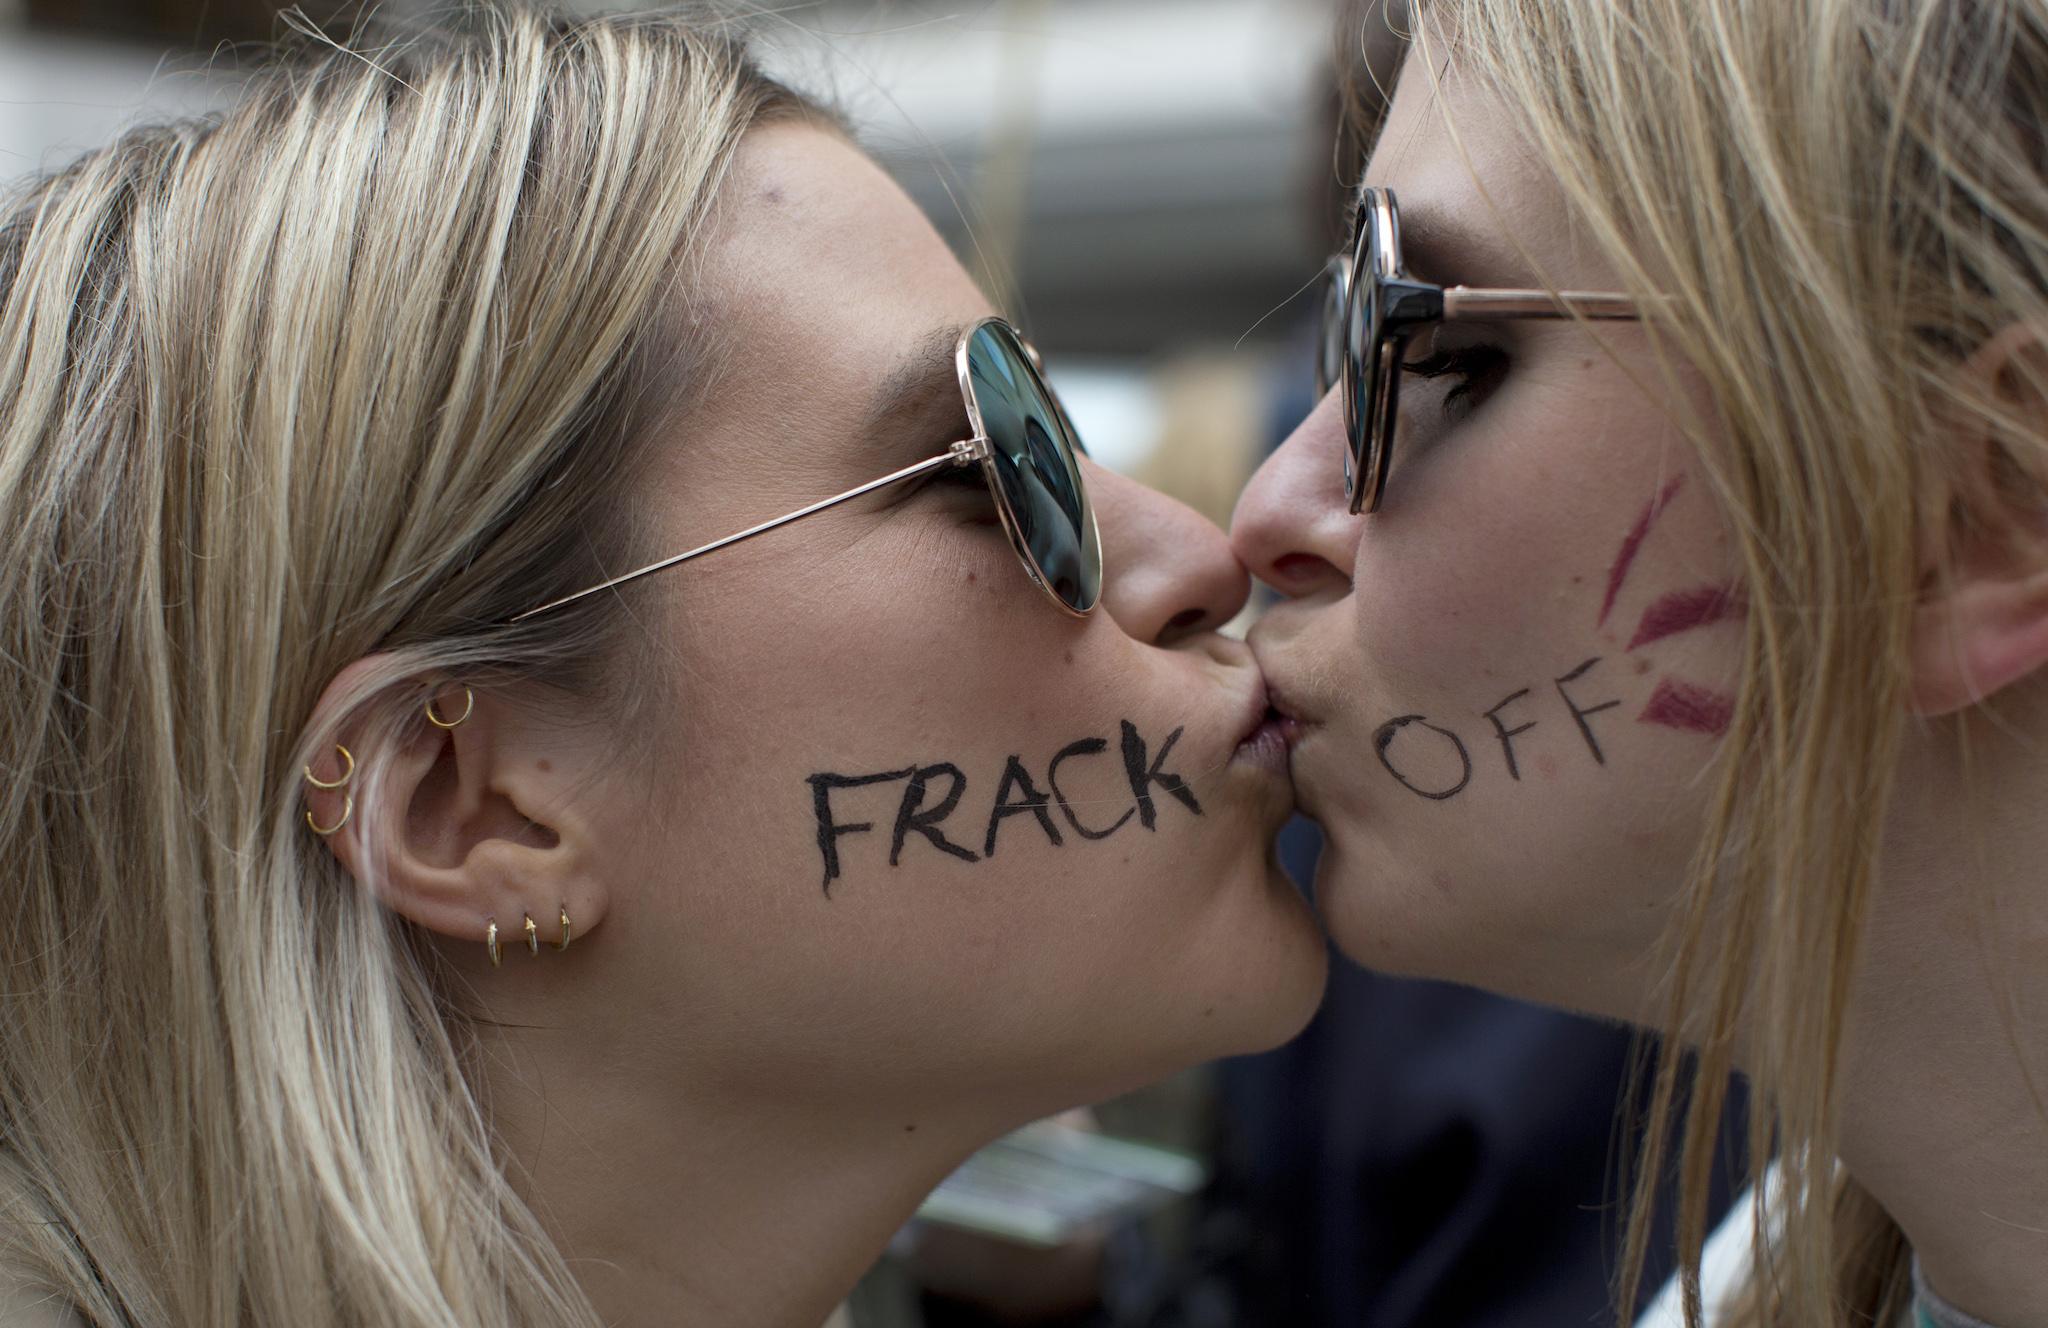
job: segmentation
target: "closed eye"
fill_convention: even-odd
[[[1498,383],[1508,367],[1508,356],[1500,346],[1480,344],[1439,349],[1425,358],[1405,362],[1402,367],[1407,374],[1424,379],[1454,378],[1458,380],[1444,396],[1443,407],[1446,417],[1469,413]]]

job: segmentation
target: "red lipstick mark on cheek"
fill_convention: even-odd
[[[1631,568],[1655,522],[1684,485],[1686,477],[1681,475],[1672,480],[1647,506],[1625,538],[1611,569],[1598,625],[1604,626],[1611,613]]]
[[[1690,590],[1670,593],[1657,600],[1646,610],[1626,650],[1631,651],[1664,638],[1744,616],[1746,607],[1738,589],[1731,586],[1706,586]]]
[[[1726,733],[1732,721],[1733,700],[1723,694],[1690,684],[1667,679],[1661,682],[1637,722],[1719,737]]]

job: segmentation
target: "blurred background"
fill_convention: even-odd
[[[827,0],[751,7],[745,16],[773,70],[848,112],[869,149],[906,185],[1003,308],[1032,334],[1097,459],[1169,491],[1223,524],[1250,470],[1313,406],[1310,352],[1320,271],[1345,227],[1345,202],[1361,171],[1368,121],[1340,118],[1341,87],[1366,95],[1399,63],[1398,28],[1373,0]],[[1616,1105],[1634,1070],[1625,1032],[1466,990],[1375,975],[1339,961],[1323,1011],[1299,1041],[1273,1054],[1210,1067],[1096,1110],[1083,1126],[1170,1146],[1198,1159],[1210,1180],[1197,1195],[1143,1218],[1115,1221],[1047,1250],[924,1221],[906,1230],[851,1304],[856,1328],[950,1328],[1003,1323],[1128,1328],[1498,1328],[1612,1323]],[[279,30],[270,0],[0,0],[0,181],[51,168],[142,120],[201,112],[233,96],[237,60]],[[399,27],[438,20],[448,7],[428,0],[382,0],[376,18]],[[1283,858],[1302,883],[1313,877],[1315,828],[1298,823],[1283,837]],[[343,37],[361,8],[303,0],[302,19]],[[560,7],[594,13],[622,6],[585,0]]]
[[[1270,431],[1271,378],[1306,363],[1289,349],[1305,314],[1296,294],[1316,277],[1336,235],[1339,192],[1330,146],[1335,117],[1336,0],[829,0],[825,3],[752,5],[745,11],[772,68],[851,114],[865,142],[909,189],[995,296],[1045,350],[1084,434],[1102,459],[1125,470],[1146,470],[1168,434],[1201,433],[1181,450],[1200,507],[1223,520],[1245,460]],[[278,5],[266,0],[0,0],[0,177],[48,168],[141,117],[195,111],[231,94],[237,52],[274,34]],[[432,0],[382,0],[373,13],[391,25],[433,19]],[[357,7],[306,0],[305,15],[337,35],[350,29]],[[574,0],[563,8],[596,12],[623,5]]]

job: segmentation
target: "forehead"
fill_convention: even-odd
[[[1493,91],[1438,53],[1433,68],[1412,47],[1402,66],[1390,108],[1365,173],[1365,184],[1393,189],[1400,205],[1405,232],[1437,241],[1427,246],[1456,269],[1422,274],[1449,284],[1528,286],[1536,284],[1539,272],[1562,286],[1605,286],[1612,267],[1574,234],[1564,194],[1519,126],[1520,118]]]
[[[968,322],[991,311],[986,300],[914,203],[863,153],[834,130],[785,122],[755,129],[745,137],[721,196],[704,249],[703,288],[721,337],[745,367],[744,379],[765,385],[802,389],[815,400],[820,387],[835,379],[866,380],[879,367],[892,366],[929,338],[935,328]]]

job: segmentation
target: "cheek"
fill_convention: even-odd
[[[1359,709],[1349,740],[1363,752],[1326,876],[1331,927],[1352,953],[1382,968],[1469,980],[1569,1004],[1611,1008],[1625,997],[1573,987],[1574,973],[1611,970],[1647,945],[1659,923],[1649,902],[1678,878],[1694,838],[1717,734],[1726,721],[1741,638],[1741,606],[1715,505],[1662,415],[1614,410],[1599,418],[1598,438],[1563,428],[1469,434],[1400,480],[1417,482],[1366,524],[1358,551],[1353,601]]]
[[[1598,609],[1601,554],[1589,532],[1599,524],[1583,491],[1563,481],[1558,467],[1528,472],[1505,447],[1501,454],[1473,456],[1457,469],[1460,483],[1455,493],[1418,493],[1425,501],[1371,517],[1359,544],[1354,586],[1361,646],[1380,666],[1386,685],[1395,690],[1466,691],[1532,664],[1545,667],[1582,646]],[[1525,439],[1517,451],[1541,448],[1542,439]]]
[[[1265,1045],[1305,1020],[1321,982],[1322,944],[1297,896],[1265,871],[1265,847],[1287,810],[1284,779],[1220,771],[1245,724],[1242,708],[1193,653],[1142,650],[1101,613],[1083,622],[1063,615],[1028,581],[1001,536],[918,518],[870,536],[793,585],[793,563],[752,585],[738,572],[679,591],[671,615],[681,669],[673,782],[656,795],[664,822],[637,860],[641,926],[675,1018],[766,1075],[797,1074],[853,1090],[902,1057],[961,1087],[1064,1063],[1098,1096],[1193,1061]]]

